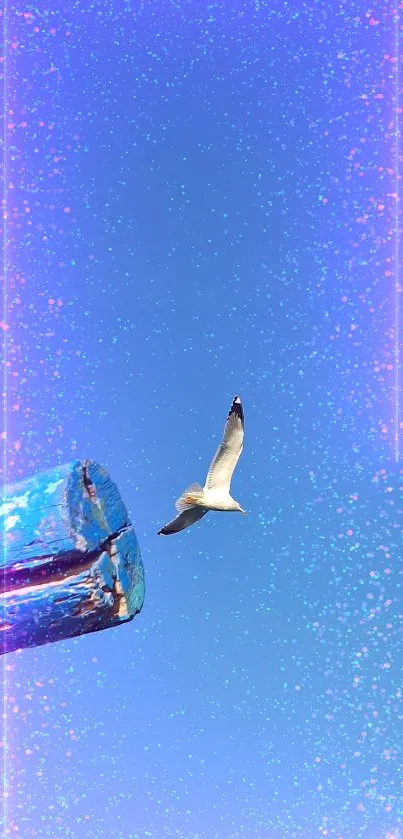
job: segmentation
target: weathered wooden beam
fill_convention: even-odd
[[[131,620],[141,610],[144,598],[144,571],[137,539],[117,487],[103,468],[92,461],[77,461],[34,476],[8,488],[0,508],[0,522],[3,532],[3,551],[0,563],[0,654],[26,647],[35,646],[115,626]]]

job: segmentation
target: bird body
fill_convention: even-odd
[[[240,506],[238,502],[232,498],[232,497],[228,492],[225,496],[222,492],[218,492],[214,490],[206,490],[203,496],[203,500],[202,502],[203,506],[212,511],[222,511],[245,512]]]
[[[175,519],[160,530],[158,535],[170,535],[180,531],[190,526],[203,517],[208,511],[233,512],[245,512],[240,505],[230,494],[230,486],[233,472],[243,449],[244,427],[244,418],[241,400],[238,395],[233,401],[226,423],[222,441],[211,463],[204,487],[194,483],[184,491],[175,504],[179,514]]]

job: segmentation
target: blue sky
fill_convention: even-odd
[[[388,11],[374,17],[361,2],[329,9],[329,4],[203,3],[70,3],[62,13],[47,2],[21,16],[9,9],[7,83],[10,119],[8,131],[9,283],[10,289],[9,476],[13,479],[77,458],[90,457],[108,467],[129,509],[143,555],[147,589],[144,610],[129,626],[8,656],[6,674],[11,787],[8,818],[23,837],[137,839],[307,839],[396,838],[401,812],[401,749],[398,736],[399,692],[398,615],[401,610],[401,467],[396,462],[395,278],[394,18]],[[155,534],[172,515],[174,498],[192,481],[203,481],[233,397],[242,395],[246,426],[244,450],[232,488],[249,517],[210,515],[188,531],[165,540]]]

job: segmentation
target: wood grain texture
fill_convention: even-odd
[[[22,647],[34,646],[118,625],[131,620],[142,608],[144,597],[144,573],[139,547],[124,504],[116,486],[104,469],[92,461],[77,461],[28,479],[8,489],[4,502],[0,506],[4,537],[3,560],[0,571],[0,654]]]

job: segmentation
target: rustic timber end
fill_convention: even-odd
[[[83,460],[67,464],[34,476],[7,488],[0,509],[0,522],[3,534],[3,548],[0,568],[0,654],[26,647],[36,646],[115,626],[131,620],[142,608],[144,597],[144,571],[137,539],[118,489],[105,470],[93,461]]]

